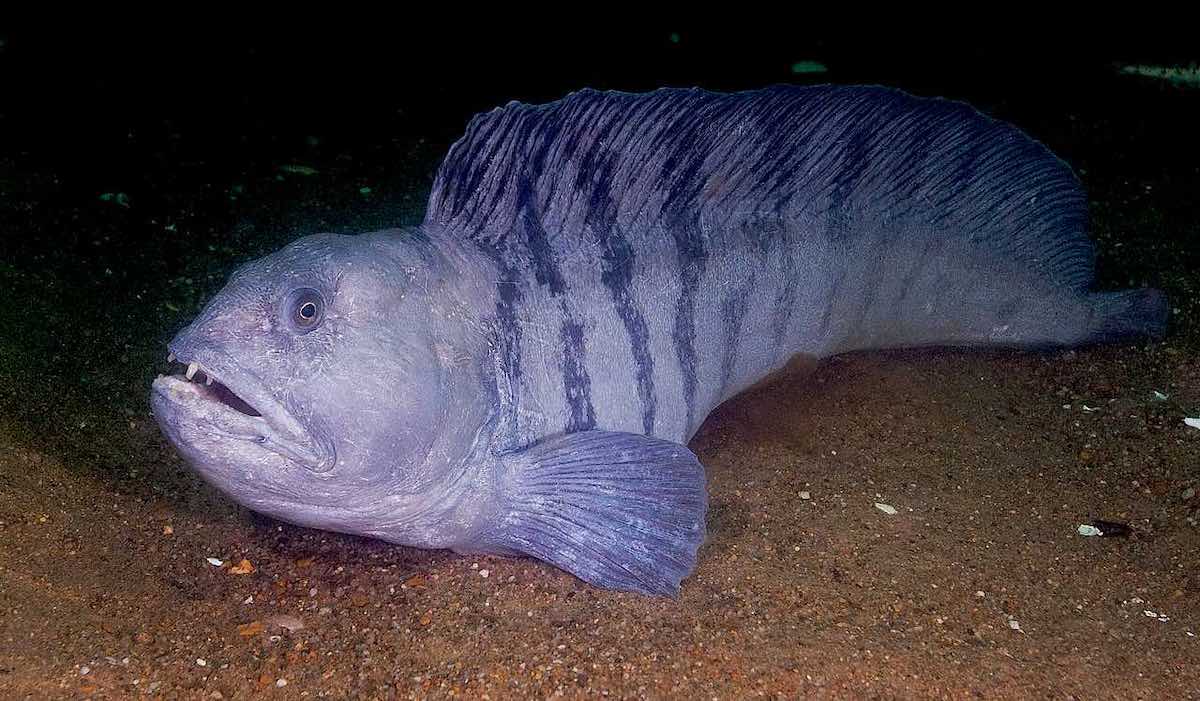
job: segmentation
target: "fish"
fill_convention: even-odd
[[[1168,298],[1157,288],[1093,291],[1094,259],[1084,190],[1069,165],[1023,131],[961,102],[872,85],[774,86],[738,92],[669,87],[641,93],[584,89],[543,105],[514,102],[474,116],[437,171],[424,218],[419,225],[347,235],[310,234],[241,267],[168,345],[170,359],[186,369],[154,380],[150,404],[165,437],[202,478],[239,504],[282,521],[419,548],[535,558],[602,589],[678,598],[706,540],[706,470],[687,444],[713,408],[796,362],[869,349],[936,347],[1044,349],[1162,340],[1168,325]]]

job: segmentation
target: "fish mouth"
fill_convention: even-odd
[[[165,403],[177,421],[205,425],[211,438],[242,441],[282,456],[314,472],[321,473],[330,471],[336,462],[332,446],[319,441],[312,431],[305,427],[261,381],[221,352],[170,348],[169,361],[184,366],[179,373],[158,376],[152,385],[157,401]]]

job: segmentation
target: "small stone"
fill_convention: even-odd
[[[267,622],[268,626],[283,628],[290,632],[295,632],[304,629],[305,625],[301,619],[293,615],[287,614],[281,614],[271,618]]]
[[[80,668],[79,672],[81,676],[86,675],[90,673],[90,667],[85,665]]]
[[[259,634],[263,632],[264,628],[263,624],[259,621],[253,621],[248,623],[239,625],[237,626],[238,634],[242,637],[251,637]]]
[[[897,515],[897,509],[890,505],[879,502],[874,503],[875,508],[888,515]]]
[[[487,569],[482,569],[478,572],[482,578],[488,578],[491,572]]]
[[[318,592],[317,588],[314,587],[309,589],[309,598],[316,597],[316,596]]]
[[[285,678],[278,678],[275,683],[276,687],[281,688],[286,686],[288,682]]]
[[[242,575],[254,573],[255,568],[251,562],[247,559],[242,559],[238,565],[232,567],[228,570],[230,574],[237,575]]]
[[[808,491],[801,491],[798,496],[803,500],[811,500],[811,493]]]
[[[173,527],[170,525],[165,525],[162,530],[163,535],[167,535],[168,536],[173,534]]]
[[[207,666],[207,662],[205,659],[201,658],[197,658],[195,663],[199,666],[203,667]]]
[[[979,590],[975,592],[975,597],[981,599],[986,597],[986,593],[981,590]]]

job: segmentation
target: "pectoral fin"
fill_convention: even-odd
[[[677,595],[681,580],[694,569],[697,550],[705,538],[706,489],[703,467],[686,446],[640,435],[614,432],[588,431],[552,438],[501,458],[500,484],[501,504],[496,523],[488,527],[485,538],[491,547],[524,553],[554,564],[597,586],[657,595]]]

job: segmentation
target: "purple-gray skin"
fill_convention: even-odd
[[[424,548],[534,556],[605,588],[675,596],[705,537],[706,488],[703,467],[685,445],[712,408],[802,355],[819,359],[850,350],[926,346],[1051,348],[1164,335],[1167,301],[1157,290],[1091,292],[1093,261],[1084,193],[1069,167],[1020,131],[954,101],[918,98],[885,87],[779,87],[734,94],[668,88],[645,94],[583,91],[540,107],[514,103],[475,118],[440,167],[424,223],[412,229],[308,237],[243,267],[168,348],[189,372],[156,379],[150,401],[165,435],[204,478],[240,504],[284,521]]]

